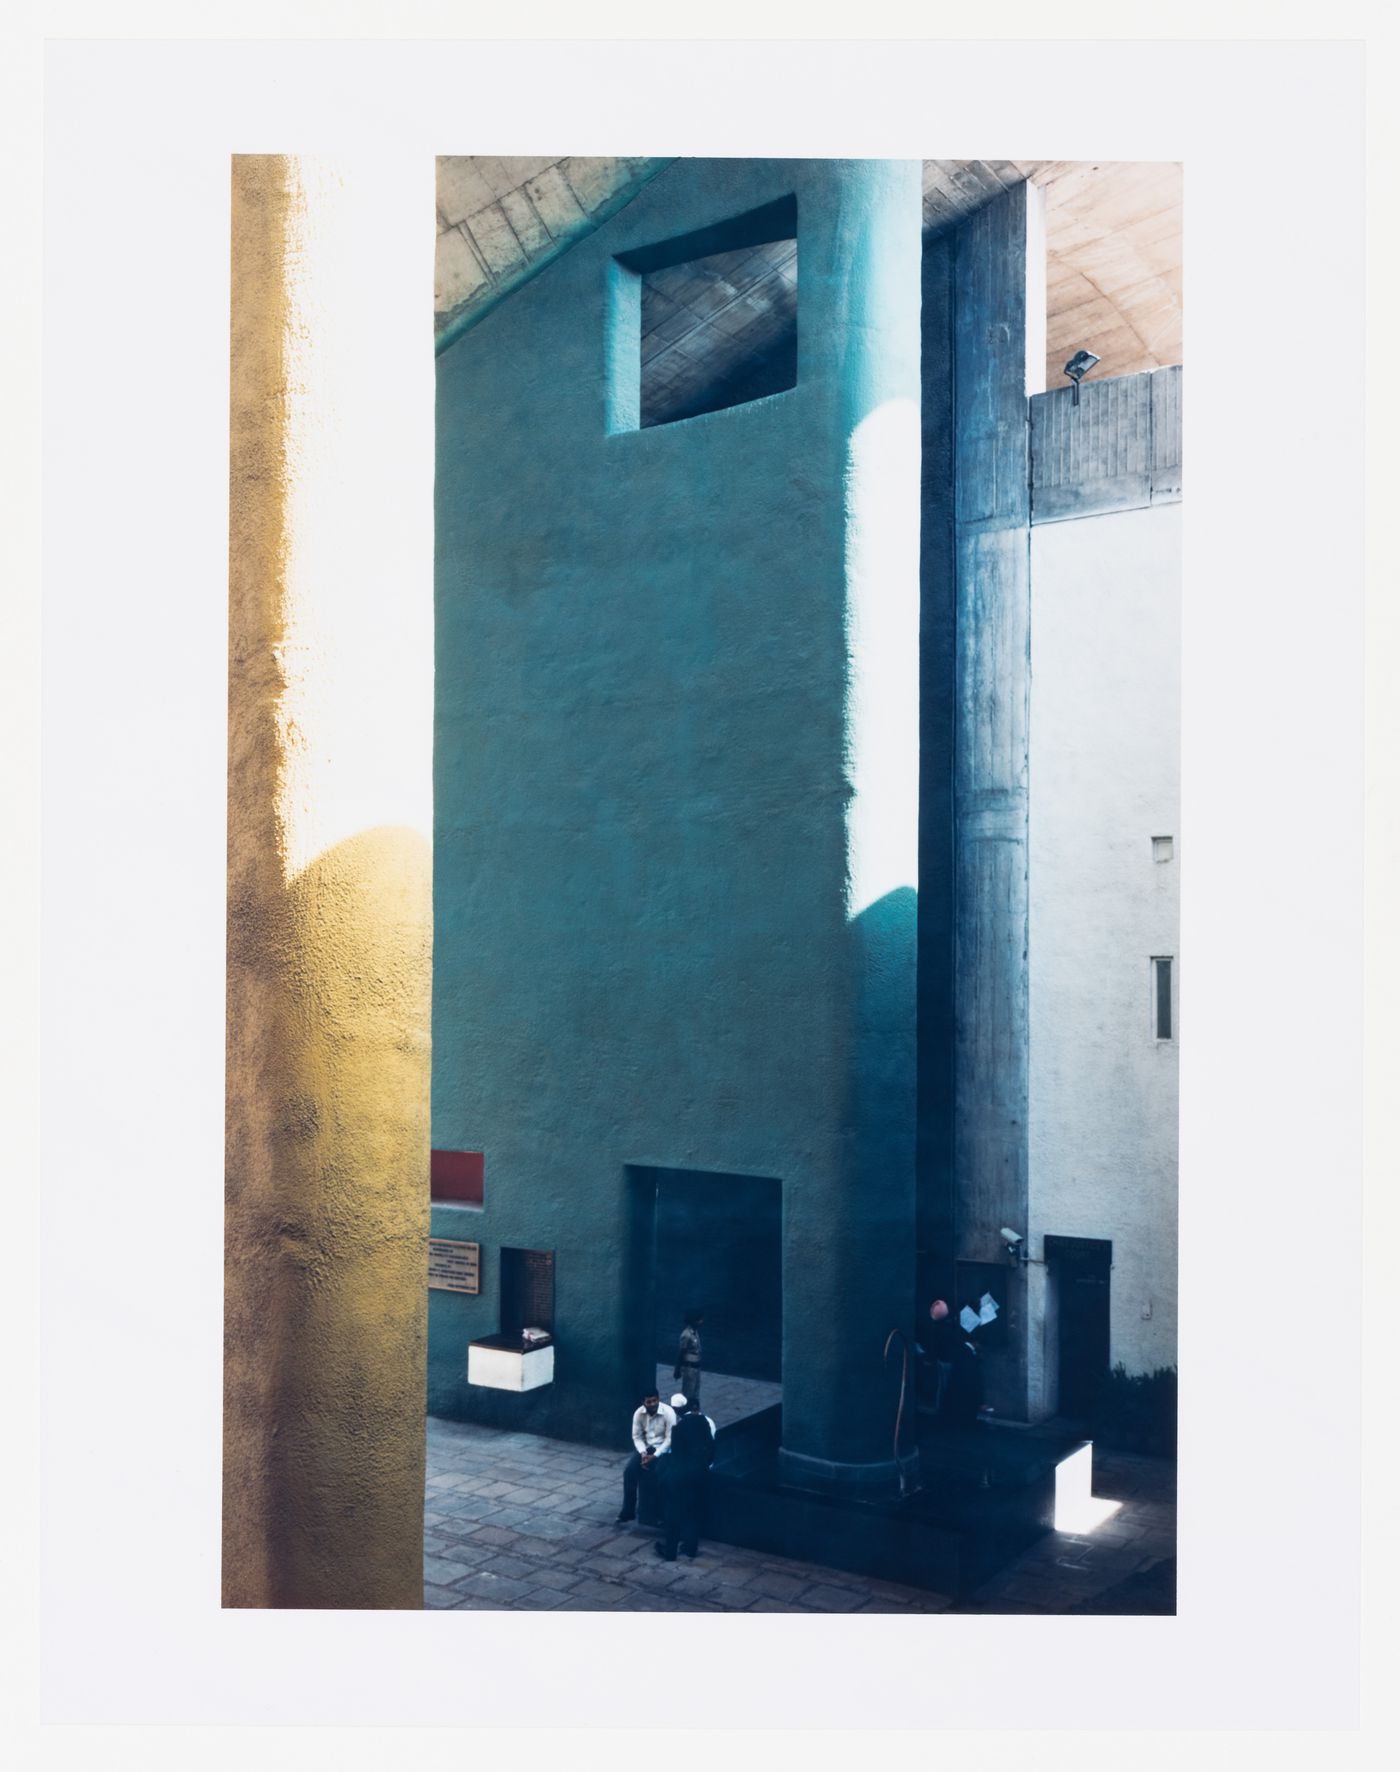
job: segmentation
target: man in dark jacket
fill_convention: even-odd
[[[984,1389],[979,1351],[973,1338],[973,1332],[968,1332],[958,1343],[952,1376],[944,1402],[944,1409],[952,1426],[969,1426],[977,1423],[982,1412]]]
[[[710,1468],[714,1459],[715,1437],[707,1420],[701,1411],[698,1399],[692,1398],[686,1411],[672,1431],[669,1452],[664,1460],[664,1525],[662,1538],[654,1548],[666,1560],[675,1560],[678,1545],[690,1559],[697,1555],[699,1533]]]

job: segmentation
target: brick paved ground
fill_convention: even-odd
[[[613,1524],[620,1504],[623,1451],[610,1452],[536,1436],[429,1418],[425,1527],[425,1605],[431,1609],[545,1609],[594,1611],[939,1612],[951,1609],[949,1597],[703,1540],[697,1560],[665,1563],[653,1553],[654,1530]],[[1123,1500],[1121,1512],[1087,1538],[1052,1533],[959,1605],[958,1611],[1058,1613],[1100,1599],[1111,1610],[1115,1587],[1174,1553],[1175,1476],[1158,1461],[1109,1456],[1099,1460],[1095,1492]]]
[[[665,1563],[654,1554],[655,1530],[614,1524],[621,1502],[622,1454],[536,1436],[429,1418],[425,1535],[425,1606],[434,1609],[547,1609],[596,1611],[937,1612],[948,1608],[948,1597],[703,1540],[698,1559]]]

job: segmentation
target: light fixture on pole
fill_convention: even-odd
[[[1078,407],[1080,395],[1080,382],[1091,369],[1100,362],[1100,358],[1091,352],[1080,348],[1064,366],[1063,372],[1073,383],[1073,404]]]

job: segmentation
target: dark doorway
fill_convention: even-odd
[[[1112,1245],[1108,1240],[1045,1236],[1045,1250],[1058,1300],[1058,1361],[1059,1414],[1080,1418],[1092,1413],[1108,1371],[1110,1340],[1110,1280]]]
[[[642,1371],[670,1370],[676,1359],[680,1331],[688,1311],[703,1314],[702,1342],[705,1383],[721,1375],[773,1385],[780,1382],[782,1347],[781,1184],[772,1178],[721,1172],[642,1168],[630,1170],[633,1230],[636,1361]]]

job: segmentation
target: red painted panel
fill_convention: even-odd
[[[433,1201],[475,1205],[484,1205],[484,1155],[480,1152],[435,1150],[431,1151],[430,1196]]]

